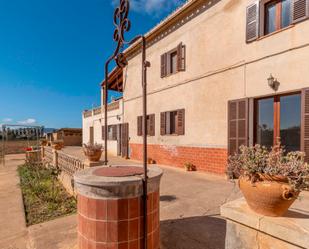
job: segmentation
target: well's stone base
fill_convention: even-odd
[[[230,249],[290,249],[309,248],[309,197],[308,193],[305,193],[302,199],[297,201],[288,212],[285,217],[277,217],[279,218],[268,217],[257,214],[250,210],[243,198],[226,204],[221,207],[221,215],[227,219],[226,239],[225,248]]]
[[[163,172],[159,167],[148,167],[148,173],[147,196],[147,214],[145,214],[145,203],[143,197],[143,188],[144,184],[142,179],[143,168],[139,166],[112,166],[110,167],[100,167],[88,168],[82,171],[77,172],[74,177],[75,185],[78,195],[78,233],[79,249],[155,249],[159,249],[160,237],[160,228],[159,205],[160,201],[159,186],[161,177]],[[146,235],[147,237],[147,248],[142,244]],[[144,221],[147,221],[147,228],[144,227]]]
[[[116,249],[143,249],[143,237],[144,233],[143,224],[143,202],[141,197],[113,200],[92,199],[78,194],[78,234],[79,248]],[[159,223],[159,192],[148,193],[148,249],[159,249]]]

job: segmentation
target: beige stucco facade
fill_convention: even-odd
[[[246,7],[254,1],[242,0],[223,0],[219,1],[200,1],[200,7],[193,12],[194,18],[187,22],[181,20],[186,20],[186,15],[181,19],[176,29],[160,38],[147,49],[147,60],[152,64],[148,71],[148,113],[156,113],[156,134],[148,140],[150,144],[205,147],[214,148],[227,148],[227,104],[229,100],[247,97],[258,97],[300,90],[305,87],[309,87],[309,21],[304,21],[251,43],[246,43]],[[141,55],[139,54],[130,59],[125,71],[124,104],[124,122],[130,123],[130,143],[142,143],[142,138],[137,136],[137,130],[136,117],[142,114],[141,85]],[[181,41],[186,47],[186,70],[164,78],[160,78],[160,55],[177,46]],[[185,108],[185,136],[160,136],[160,112],[173,110]],[[277,93],[268,86],[267,79],[271,74],[281,83]]]
[[[184,6],[177,10],[150,31],[145,34],[147,42],[146,57],[151,65],[147,70],[148,114],[155,114],[155,136],[148,136],[148,157],[159,163],[181,167],[187,162],[193,163],[199,169],[221,174],[225,172],[228,153],[228,101],[233,100],[247,98],[253,99],[287,93],[299,92],[303,88],[309,87],[309,23],[308,19],[248,43],[246,41],[246,15],[247,7],[258,1],[244,0],[190,0]],[[142,160],[142,136],[138,136],[137,117],[142,115],[141,55],[139,45],[135,43],[124,51],[129,63],[121,72],[123,98],[119,110],[109,113],[108,124],[128,124],[129,158]],[[168,52],[177,47],[181,42],[185,47],[185,70],[161,78],[161,55]],[[184,135],[160,135],[160,113],[185,109]],[[89,142],[89,127],[94,126],[94,142],[103,143],[102,136],[103,115],[99,114],[83,119],[83,142]],[[275,91],[267,84],[271,73],[280,83],[279,90]],[[248,122],[251,127],[249,132],[249,143],[253,141],[253,117]],[[116,142],[109,141],[109,151],[115,154]],[[122,119],[115,119],[119,114]]]

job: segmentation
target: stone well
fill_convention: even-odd
[[[114,166],[112,167],[96,167],[86,169],[75,174],[74,179],[78,197],[78,233],[79,249],[93,248],[100,249],[144,249],[143,242],[144,233],[143,212],[143,183],[142,179],[143,175],[143,168],[135,166]],[[148,210],[148,249],[159,249],[160,245],[160,240],[159,229],[160,225],[159,210],[159,195],[160,180],[163,173],[161,169],[157,167],[149,167],[148,172],[148,198],[147,202]]]

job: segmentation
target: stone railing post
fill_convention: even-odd
[[[45,147],[43,146],[41,146],[41,157],[43,161],[45,157]]]
[[[58,167],[58,151],[55,149],[53,149],[53,165],[54,167]]]

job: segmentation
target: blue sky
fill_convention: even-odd
[[[0,123],[38,124],[53,128],[68,127],[81,127],[81,111],[100,104],[100,83],[103,78],[104,73],[103,69],[105,60],[112,53],[115,44],[112,39],[113,31],[112,17],[115,4],[118,0],[79,0],[0,0]],[[181,4],[181,0],[131,0],[132,9],[130,15],[132,26],[128,38],[140,33],[145,33],[177,6]]]

